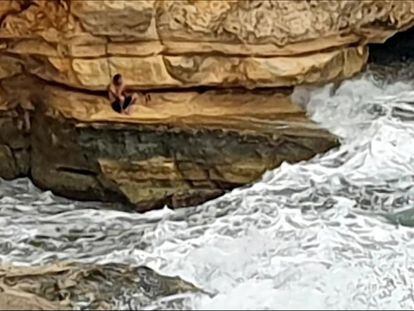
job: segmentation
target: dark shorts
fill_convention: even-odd
[[[121,108],[121,104],[119,100],[118,99],[112,103],[112,106],[113,110],[119,113],[121,113],[121,111],[127,109],[132,103],[132,96],[126,96],[125,99],[123,106]]]

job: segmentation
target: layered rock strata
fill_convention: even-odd
[[[32,112],[30,134],[25,133],[23,119],[16,109],[7,109],[3,115],[3,122],[9,129],[2,141],[4,148],[3,156],[9,165],[2,169],[4,176],[10,178],[29,174],[34,182],[42,188],[52,189],[55,193],[81,199],[119,200],[131,203],[141,211],[166,205],[177,207],[195,204],[217,196],[227,190],[256,180],[269,168],[276,167],[284,161],[294,162],[309,158],[317,153],[326,151],[337,143],[334,137],[308,120],[302,110],[290,102],[288,95],[278,90],[258,90],[254,91],[230,90],[212,90],[204,92],[173,92],[151,93],[151,105],[139,106],[133,116],[118,115],[112,111],[105,98],[49,85],[41,81],[20,76],[0,83],[5,90],[15,90],[21,85],[29,85],[33,87],[26,102],[33,102],[37,108]]]
[[[292,86],[304,84],[322,84],[351,77],[361,71],[368,58],[367,43],[380,43],[399,31],[407,29],[414,24],[414,2],[410,1],[179,1],[72,1],[68,0],[40,1],[15,0],[0,2],[0,176],[8,179],[29,175],[38,186],[77,199],[119,200],[134,205],[141,211],[166,205],[176,207],[192,205],[217,196],[232,188],[257,180],[266,170],[276,167],[284,161],[294,162],[307,159],[336,145],[336,139],[307,119],[304,112],[289,99]],[[132,90],[142,90],[152,96],[147,105],[140,105],[132,116],[120,116],[111,110],[104,91],[112,76],[120,71]]]

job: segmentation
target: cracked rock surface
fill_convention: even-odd
[[[257,180],[265,171],[279,166],[283,161],[294,162],[308,159],[337,145],[337,139],[309,120],[304,111],[289,99],[293,86],[307,84],[316,85],[339,81],[354,76],[364,68],[368,55],[367,43],[381,43],[397,32],[407,29],[414,24],[414,2],[410,1],[244,1],[131,1],[12,0],[0,2],[0,177],[10,179],[27,175],[39,186],[70,198],[126,202],[140,212],[164,206],[179,207],[197,204],[220,195],[231,189]],[[105,90],[113,74],[121,72],[132,90],[141,90],[152,98],[146,105],[139,105],[131,117],[115,114],[105,96]]]
[[[181,293],[192,292],[205,293],[200,289],[190,283],[183,280],[178,277],[164,276],[145,266],[130,266],[122,264],[108,264],[98,265],[63,262],[41,266],[28,267],[10,266],[0,266],[0,310],[7,310],[99,310],[108,310],[120,308],[126,308],[132,304],[136,307],[144,306],[156,301],[160,297],[167,297]],[[128,300],[123,298],[129,295]]]

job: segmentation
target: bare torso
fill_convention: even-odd
[[[119,100],[122,104],[125,99],[125,86],[123,83],[121,86],[117,86],[112,83],[108,86],[108,96],[110,101],[113,102]]]
[[[107,87],[108,96],[114,110],[121,113],[131,114],[137,101],[141,98],[143,104],[146,104],[150,99],[149,95],[143,95],[142,93],[132,92],[134,93],[127,92],[125,84],[119,85],[112,83]]]

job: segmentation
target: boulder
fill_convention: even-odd
[[[26,267],[10,265],[1,265],[0,270],[0,310],[78,310],[83,309],[104,310],[140,308],[156,303],[157,299],[182,293],[195,292],[212,295],[177,277],[162,275],[145,266],[134,266],[113,263],[109,264],[85,264],[73,262],[55,262],[57,263],[40,266]]]

